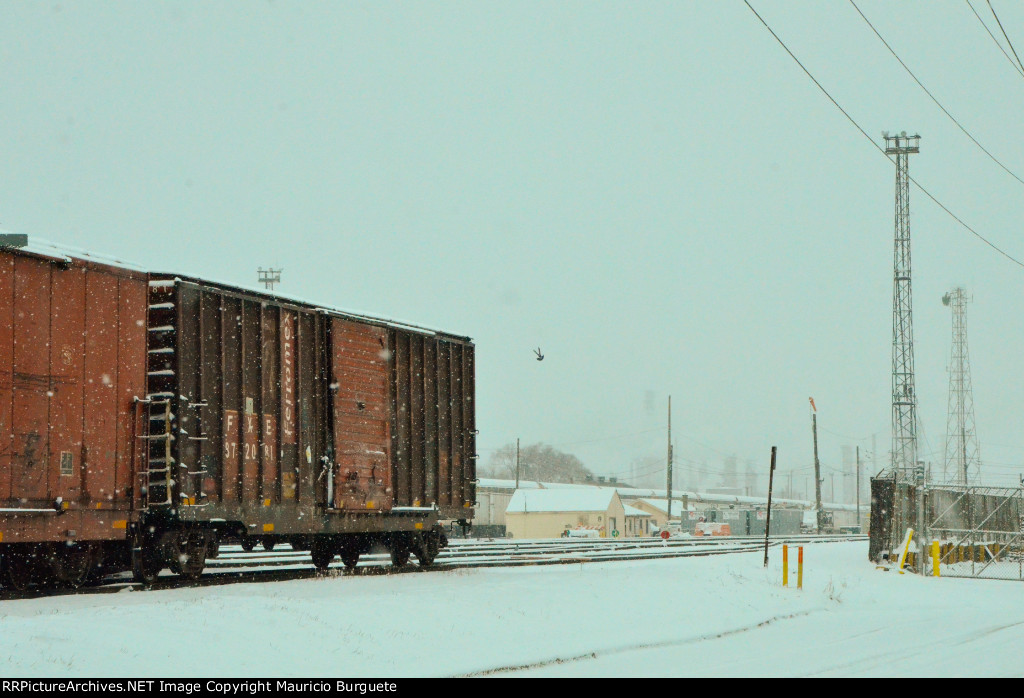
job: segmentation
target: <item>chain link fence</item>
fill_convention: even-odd
[[[1024,500],[1021,487],[968,487],[948,485],[931,487],[927,494],[929,519],[928,532],[932,540],[939,542],[940,574],[948,576],[1024,580]]]
[[[871,534],[869,556],[872,561],[893,561],[899,558],[907,529],[914,529],[925,548],[922,552],[912,545],[907,568],[933,571],[931,543],[938,543],[939,571],[940,576],[1019,580],[1024,581],[1024,487],[992,487],[953,485],[931,485],[923,487],[922,502],[917,502],[918,490],[913,484],[890,478],[872,479]],[[918,527],[918,504],[923,512],[925,527]]]

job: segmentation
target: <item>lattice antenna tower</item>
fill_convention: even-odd
[[[970,301],[963,288],[958,287],[943,296],[942,303],[952,309],[952,352],[949,372],[950,376],[944,474],[946,478],[965,486],[980,477],[980,451],[977,439],[966,327],[966,304]]]
[[[905,131],[897,135],[884,134],[886,155],[895,155],[896,168],[893,309],[892,378],[892,470],[900,480],[913,480],[917,459],[917,398],[915,389],[912,314],[911,271],[911,252],[908,161],[909,155],[919,153],[920,135],[907,136]]]
[[[267,290],[274,290],[275,286],[281,282],[281,274],[284,269],[276,269],[272,268],[264,269],[261,267],[257,269],[259,283],[263,284]]]

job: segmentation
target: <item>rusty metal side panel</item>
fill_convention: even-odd
[[[260,410],[262,426],[261,441],[261,470],[262,497],[276,503],[280,501],[281,491],[281,483],[278,465],[278,456],[281,448],[278,425],[279,421],[281,375],[280,368],[279,309],[274,307],[263,307],[261,314],[261,406]]]
[[[11,499],[12,453],[15,447],[15,437],[13,429],[12,412],[13,349],[14,345],[14,293],[15,259],[13,255],[0,253],[0,503]]]
[[[385,329],[332,317],[331,332],[333,374],[331,384],[333,396],[334,458],[336,464],[334,509],[389,511],[392,505],[391,481],[387,351],[388,334]]]
[[[86,278],[85,364],[83,390],[85,406],[83,436],[84,497],[99,502],[111,502],[115,494],[115,477],[117,442],[117,415],[118,329],[118,278],[108,275],[89,273]]]
[[[424,336],[416,334],[409,334],[409,372],[408,376],[410,409],[410,453],[412,467],[410,473],[410,489],[413,506],[422,506],[426,503],[425,486],[424,433],[425,401],[423,376],[424,354]]]
[[[394,351],[390,381],[391,395],[392,459],[397,505],[438,505],[444,518],[472,518],[474,506],[476,469],[474,348],[472,344],[392,329],[390,333]]]
[[[218,294],[202,291],[200,298],[199,320],[200,326],[200,355],[198,368],[200,375],[200,396],[205,405],[202,409],[202,425],[205,439],[200,442],[200,464],[203,475],[203,491],[207,497],[207,502],[214,503],[221,501],[223,469],[222,462],[225,441],[223,431],[224,405],[222,373],[221,334],[221,299]]]
[[[201,502],[199,496],[202,491],[201,458],[201,439],[205,428],[204,411],[200,394],[202,358],[201,328],[203,317],[200,307],[201,295],[197,288],[179,284],[176,300],[176,343],[175,350],[176,396],[172,402],[172,411],[176,418],[173,429],[176,460],[172,477],[177,481],[177,503],[183,506]]]
[[[15,261],[14,297],[13,392],[13,429],[12,498],[40,503],[48,498],[47,468],[48,464],[48,392],[50,385],[48,344],[50,336],[50,263],[18,256]]]
[[[176,350],[178,357],[178,406],[185,431],[177,436],[178,459],[194,473],[180,492],[188,497],[205,493],[207,503],[267,507],[282,501],[297,501],[303,488],[312,501],[323,501],[326,488],[316,495],[316,477],[324,442],[323,405],[324,360],[317,314],[278,306],[234,292],[182,281],[179,286]]]
[[[280,358],[280,403],[279,408],[280,422],[281,494],[282,500],[294,501],[297,497],[297,491],[299,471],[299,458],[297,442],[297,421],[296,342],[297,330],[295,313],[281,308],[279,312]]]
[[[85,473],[82,468],[83,442],[83,380],[85,347],[86,285],[87,272],[82,267],[68,270],[53,270],[51,278],[52,285],[51,322],[52,336],[49,346],[51,372],[52,396],[50,400],[49,433],[49,491],[53,497],[62,497],[64,501],[75,502],[82,496],[82,486]]]
[[[253,504],[260,501],[260,460],[259,445],[261,441],[260,399],[262,391],[260,383],[262,375],[260,358],[262,350],[260,332],[260,314],[261,306],[258,302],[242,301],[242,354],[241,381],[243,389],[241,409],[243,414],[242,465],[242,503]]]
[[[392,354],[390,372],[391,393],[390,426],[392,441],[392,482],[394,501],[398,506],[410,506],[412,502],[411,481],[411,473],[413,466],[411,458],[411,435],[408,399],[409,393],[408,377],[409,355],[407,336],[392,330],[389,340]]]
[[[117,389],[117,459],[116,463],[114,505],[120,508],[130,508],[134,492],[137,474],[136,470],[140,462],[143,445],[138,436],[144,432],[140,423],[142,411],[136,409],[135,397],[144,398],[146,393],[146,375],[147,330],[146,326],[147,284],[145,280],[122,277],[119,282],[118,384]]]
[[[451,507],[452,503],[451,473],[453,440],[451,429],[451,345],[447,342],[439,342],[437,358],[437,379],[436,383],[438,411],[438,493],[437,502],[440,507]]]
[[[475,414],[475,348],[471,343],[463,346],[463,396],[464,424],[466,437],[464,481],[466,485],[464,508],[471,509],[467,514],[467,518],[473,518],[476,502],[476,489],[478,456],[476,449],[476,438],[477,432]]]
[[[240,417],[242,413],[241,358],[242,349],[241,328],[241,300],[234,298],[221,296],[221,346],[220,350],[223,403],[217,414],[222,421],[222,440],[223,454],[221,488],[222,496],[225,502],[237,503],[240,499],[242,425]]]
[[[423,369],[424,416],[424,457],[423,461],[424,477],[424,503],[427,507],[438,502],[438,416],[439,412],[437,398],[437,355],[438,343],[434,338],[424,338],[423,343],[424,352]]]
[[[298,462],[298,502],[308,505],[326,503],[326,482],[318,477],[323,468],[320,459],[323,454],[321,444],[325,435],[320,412],[318,384],[322,384],[322,328],[315,314],[302,312],[297,315],[296,355]]]
[[[462,363],[463,345],[451,343],[451,358],[449,370],[451,374],[450,389],[452,448],[452,455],[450,476],[451,482],[451,498],[450,505],[454,508],[464,508],[464,487],[465,445],[463,415],[464,400],[462,374]]]

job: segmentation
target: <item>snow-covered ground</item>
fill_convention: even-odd
[[[0,676],[297,676],[544,675],[683,676],[706,675],[762,675],[991,676],[1024,674],[1019,648],[1024,645],[1024,584],[1013,582],[921,578],[876,570],[866,559],[866,542],[807,545],[804,591],[781,587],[781,551],[773,548],[770,568],[762,569],[760,553],[694,558],[523,568],[456,570],[416,574],[337,576],[306,580],[157,591],[83,595],[0,602]]]

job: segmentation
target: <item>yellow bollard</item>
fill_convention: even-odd
[[[797,588],[802,590],[803,566],[803,546],[798,546],[798,581]]]
[[[788,586],[788,545],[783,545],[783,585],[784,587]]]
[[[899,574],[905,574],[903,569],[907,559],[910,544],[912,540],[914,531],[908,527],[902,553],[899,559],[899,563],[898,570]]]
[[[933,576],[938,577],[940,576],[940,545],[938,541],[932,541],[932,547]]]

